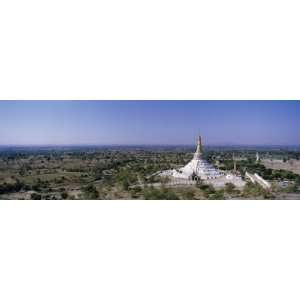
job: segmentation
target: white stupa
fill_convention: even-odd
[[[195,176],[203,180],[211,179],[215,179],[219,177],[224,175],[224,173],[218,170],[212,165],[210,164],[202,158],[203,153],[202,140],[200,135],[197,142],[197,148],[192,160],[184,167],[177,170],[173,169],[173,170],[164,171],[161,175],[169,176],[173,176],[174,178],[191,179]]]
[[[225,173],[224,171],[219,170],[209,163],[203,158],[203,149],[201,136],[199,136],[197,143],[197,148],[192,160],[188,164],[183,167],[179,169],[175,169],[163,171],[160,174],[160,176],[167,176],[176,179],[184,179],[189,181],[193,179],[200,179],[215,186],[221,187],[230,182],[234,184],[238,187],[244,186],[245,182],[241,178],[241,177],[229,172]]]

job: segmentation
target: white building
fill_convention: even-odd
[[[192,179],[193,176],[197,176],[199,178],[204,180],[207,179],[215,179],[225,174],[221,172],[202,158],[203,152],[202,141],[200,135],[198,138],[197,148],[193,158],[186,166],[177,170],[174,169],[170,171],[167,171],[169,176],[170,175],[176,178],[188,179]]]
[[[249,180],[253,183],[257,183],[265,189],[271,189],[271,184],[256,173],[254,175],[247,172],[245,174],[246,178],[251,179]]]
[[[224,186],[228,182],[232,183],[239,187],[244,186],[244,182],[240,177],[233,174],[227,174],[223,171],[217,169],[212,165],[202,158],[203,153],[203,149],[201,136],[199,136],[197,143],[197,148],[192,160],[185,166],[179,169],[166,170],[160,173],[160,176],[167,176],[176,179],[180,179],[191,180],[197,178],[212,184],[216,186]]]

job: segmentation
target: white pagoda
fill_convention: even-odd
[[[187,179],[191,179],[198,178],[204,180],[211,179],[215,179],[225,174],[218,170],[202,158],[203,153],[203,149],[201,136],[199,136],[197,143],[197,148],[192,160],[185,166],[177,170],[173,169],[173,170],[164,171],[161,175],[171,176],[175,178]]]
[[[209,163],[203,158],[203,149],[201,136],[199,136],[197,142],[197,148],[192,160],[188,164],[183,167],[179,169],[175,169],[163,171],[160,174],[160,176],[167,176],[176,179],[191,180],[200,179],[216,186],[224,186],[228,181],[240,187],[244,185],[244,181],[238,176],[234,174],[230,173],[226,173],[223,171],[219,170]]]

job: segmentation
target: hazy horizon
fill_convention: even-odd
[[[150,146],[167,146],[174,147],[178,146],[187,147],[196,147],[196,143],[192,144],[0,144],[0,147],[107,147],[111,146],[112,147],[124,147],[128,146],[132,147],[137,146],[145,147]],[[229,146],[236,147],[250,147],[254,146],[261,147],[267,146],[265,147],[300,147],[300,144],[205,144],[204,147],[231,147]]]
[[[171,101],[29,101],[0,101],[0,146],[156,146],[195,146],[197,135],[202,134],[204,146],[296,146],[300,144],[300,117],[300,101]]]

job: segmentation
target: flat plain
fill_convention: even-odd
[[[89,147],[72,146],[68,147],[1,147],[0,152],[0,199],[47,199],[51,200],[70,199],[196,199],[300,199],[300,177],[299,172],[300,152],[298,148],[293,149],[278,147],[269,148],[259,147],[208,147],[204,155],[207,160],[218,168],[227,172],[236,172],[246,180],[245,172],[257,173],[273,185],[271,190],[264,190],[259,185],[248,182],[242,190],[229,184],[222,188],[215,188],[211,185],[200,181],[189,184],[177,182],[159,176],[159,172],[168,169],[177,169],[185,165],[193,156],[194,148],[189,146],[167,146]],[[255,159],[259,150],[260,160]]]

